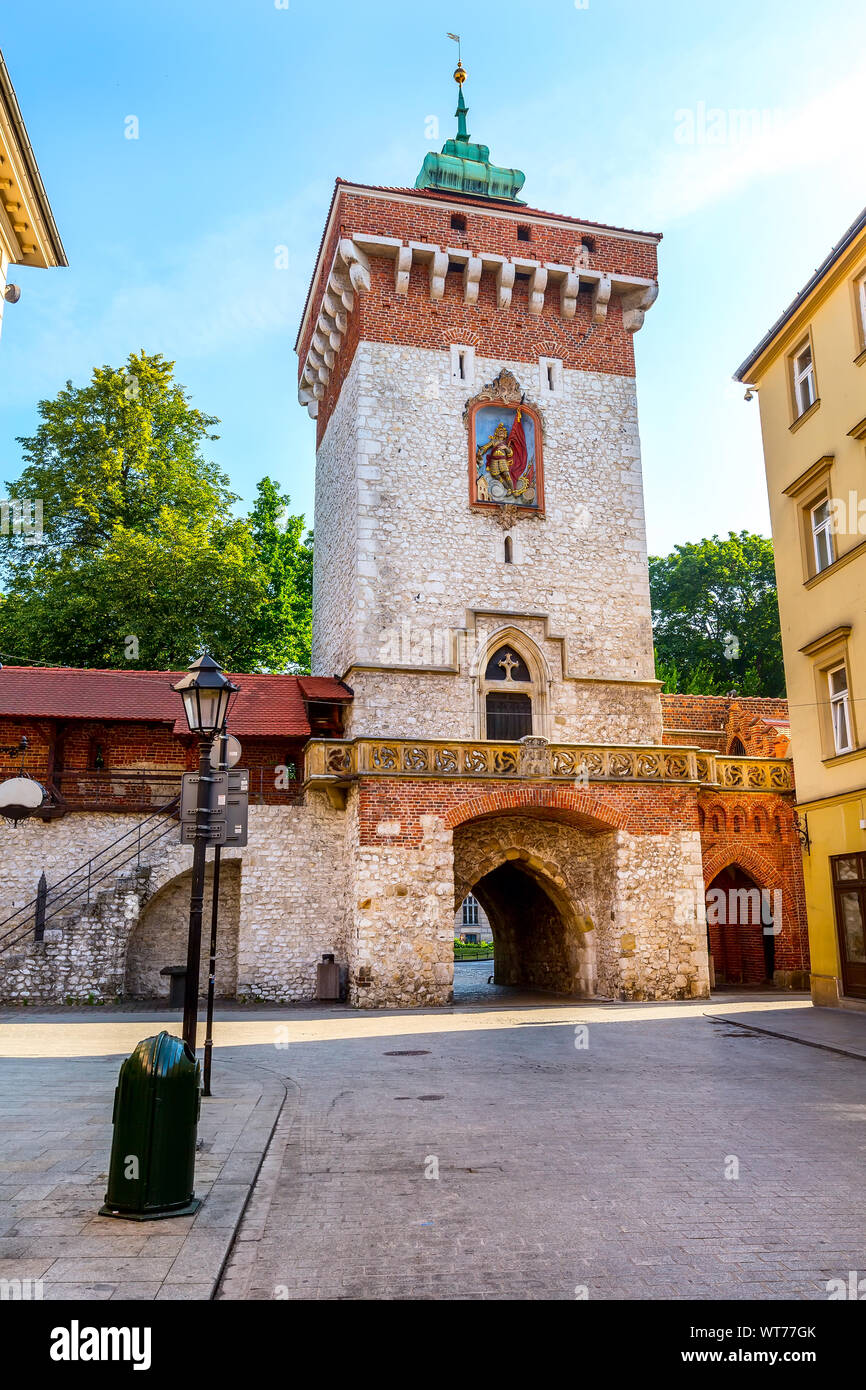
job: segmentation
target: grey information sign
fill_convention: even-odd
[[[246,846],[248,838],[248,804],[249,770],[236,768],[226,772],[214,772],[210,775],[211,795],[211,809],[208,819],[206,839],[209,845]],[[183,778],[180,816],[182,844],[191,844],[195,841],[199,773],[188,773]]]

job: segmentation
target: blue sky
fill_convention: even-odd
[[[335,175],[371,183],[412,184],[424,154],[453,132],[455,48],[444,32],[461,32],[472,135],[490,145],[493,160],[526,171],[524,195],[532,206],[661,233],[660,296],[636,342],[649,543],[653,553],[729,528],[769,531],[756,402],[747,405],[730,375],[866,203],[862,110],[866,79],[866,9],[858,0],[705,2],[614,0],[465,3],[437,10],[397,3],[279,0],[150,0],[142,7],[99,0],[40,0],[38,25],[23,5],[3,14],[0,40],[70,262],[67,271],[15,271],[22,301],[6,308],[0,352],[0,479],[14,479],[21,462],[15,437],[35,428],[35,401],[140,347],[168,356],[198,405],[222,420],[214,455],[246,500],[263,474],[275,476],[312,520],[315,425],[296,401],[295,334]],[[275,268],[275,246],[289,247],[288,269]],[[737,111],[758,111],[745,138]],[[130,115],[138,117],[139,139],[123,136]],[[429,116],[439,117],[439,139],[425,136]]]

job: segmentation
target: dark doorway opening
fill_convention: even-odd
[[[578,950],[570,942],[566,924],[557,905],[539,881],[528,873],[516,862],[510,860],[484,876],[471,890],[487,913],[493,933],[495,950],[493,976],[494,985],[565,994],[576,994],[578,975]]]
[[[716,985],[747,985],[756,986],[772,984],[775,967],[775,940],[773,914],[776,906],[776,894],[763,892],[753,878],[737,865],[730,865],[719,873],[708,887],[706,897],[708,948],[712,957]]]

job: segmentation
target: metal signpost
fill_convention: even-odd
[[[213,1016],[220,881],[221,843],[246,843],[248,799],[248,774],[243,770],[227,772],[241,758],[241,744],[224,730],[215,741],[211,754],[211,763],[221,776],[227,776],[225,801],[226,821],[226,838],[215,843],[213,863],[210,947],[203,1080],[203,1096],[211,1097],[211,1076],[213,1037]]]

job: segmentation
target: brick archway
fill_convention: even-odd
[[[620,829],[628,831],[632,829],[629,815],[603,798],[588,791],[578,791],[571,788],[544,786],[514,786],[501,788],[462,802],[452,807],[445,815],[445,826],[453,830],[470,821],[496,815],[519,814],[567,822],[585,830],[602,832]]]
[[[788,887],[784,882],[781,870],[769,857],[746,845],[736,847],[720,846],[706,852],[703,859],[704,884],[706,889],[719,873],[730,866],[738,866],[761,886],[770,889],[781,888],[788,897]]]

